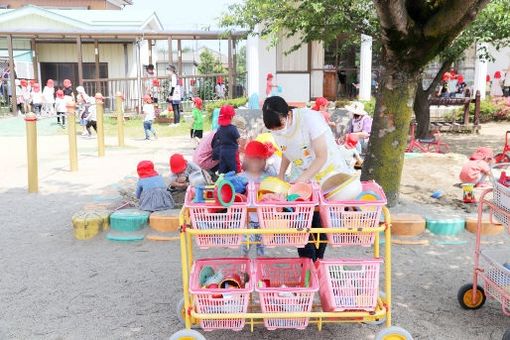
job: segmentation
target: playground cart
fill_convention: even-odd
[[[392,327],[391,292],[391,220],[389,211],[385,206],[386,200],[381,188],[373,182],[365,182],[363,188],[378,189],[380,199],[375,201],[352,201],[335,204],[324,202],[318,192],[314,193],[313,202],[286,202],[280,204],[288,206],[293,203],[293,208],[287,211],[277,204],[257,204],[253,192],[247,204],[238,203],[212,214],[204,214],[205,210],[213,213],[215,207],[186,204],[180,215],[180,240],[183,293],[183,299],[176,310],[185,328],[173,334],[170,340],[206,340],[205,336],[195,329],[200,328],[205,332],[220,329],[238,331],[248,326],[252,333],[256,325],[264,327],[270,331],[276,329],[304,329],[314,324],[320,332],[326,323],[352,323],[385,324],[385,328],[376,336],[376,340],[412,340],[411,336],[404,328]],[[373,248],[373,255],[368,258],[319,260],[315,263],[305,258],[204,258],[193,260],[193,238],[200,248],[211,247],[232,248],[240,243],[255,244],[251,235],[261,235],[260,242],[268,247],[298,247],[309,242],[318,247],[321,242],[327,242],[331,247],[361,246]],[[246,218],[256,211],[261,225],[258,229],[247,228]],[[313,214],[320,211],[323,222],[330,224],[322,228],[311,228]],[[385,232],[384,259],[380,255],[379,232]],[[379,267],[384,264],[384,276],[383,291],[379,291]],[[206,227],[200,215],[211,221],[211,215],[216,215],[210,229]],[[224,289],[224,281],[233,282],[237,289]],[[244,219],[240,227],[238,221],[232,221],[232,213]],[[206,282],[219,282],[223,279],[222,283],[211,285]],[[318,234],[326,234],[329,238],[320,238]],[[216,223],[223,217],[223,224]]]
[[[498,221],[510,232],[510,187],[508,187],[498,181],[499,176],[494,175],[494,169],[504,169],[509,167],[510,163],[503,163],[494,165],[492,178],[493,188],[488,189],[483,192],[480,198],[478,208],[478,220],[475,245],[474,260],[473,282],[465,285],[461,287],[458,293],[458,300],[462,308],[474,310],[481,308],[484,304],[487,297],[497,300],[501,305],[503,313],[507,316],[510,316],[510,263],[506,263],[510,260],[508,249],[481,249],[481,239],[482,221],[484,208],[488,208],[491,221],[494,219]],[[510,340],[510,329],[508,329],[503,336],[503,340]]]

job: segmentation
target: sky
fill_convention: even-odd
[[[155,12],[166,30],[177,30],[202,29],[209,26],[211,30],[218,29],[218,19],[224,11],[227,11],[229,5],[242,0],[133,0],[133,5],[127,6],[124,10],[128,11],[145,10],[150,10]],[[196,44],[189,41],[183,41],[182,47],[198,48],[204,46],[223,53],[227,50],[227,42],[209,41],[200,41]],[[166,49],[163,43],[162,48]]]

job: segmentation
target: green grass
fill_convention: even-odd
[[[169,124],[152,124],[157,133],[158,137],[184,136],[189,135],[191,127],[191,118],[187,118],[187,122],[185,115],[181,115],[181,123],[177,126],[170,127]],[[126,137],[135,138],[137,137],[144,138],[143,117],[131,117],[124,121],[124,132]],[[113,117],[105,117],[105,121],[104,128],[106,136],[117,136],[117,120]],[[204,131],[211,131],[211,120],[208,116],[204,116]]]

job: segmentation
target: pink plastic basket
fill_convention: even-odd
[[[362,188],[363,192],[369,192],[378,196],[379,200],[369,201],[361,201],[357,200],[349,201],[329,201],[325,199],[321,192],[320,197],[320,213],[323,226],[327,228],[348,228],[354,231],[351,233],[327,234],[328,240],[333,247],[348,246],[363,246],[367,247],[372,245],[375,237],[375,233],[360,233],[356,231],[361,228],[373,228],[378,227],[382,210],[387,201],[383,190],[378,184],[373,181],[362,182]]]
[[[250,191],[251,200],[256,208],[261,229],[293,229],[302,230],[302,233],[292,234],[286,233],[262,234],[262,244],[269,248],[280,246],[293,246],[302,247],[308,243],[309,235],[309,229],[311,225],[315,207],[318,203],[318,189],[314,187],[312,197],[310,201],[301,202],[258,202],[257,195],[258,189],[258,185],[252,185]]]
[[[510,270],[504,267],[503,264],[509,260],[507,249],[502,250],[498,249],[496,250],[492,249],[490,250],[483,250],[480,252],[483,266],[483,271],[481,276],[483,280],[485,293],[501,303],[504,314],[510,317]]]
[[[202,259],[195,261],[190,276],[190,287],[189,291],[193,298],[195,308],[198,313],[223,314],[228,313],[247,313],[250,295],[253,291],[253,282],[251,260],[244,258],[215,258],[213,259]],[[207,266],[211,267],[215,273],[221,272],[222,276],[225,278],[235,275],[241,275],[246,272],[250,277],[244,288],[209,289],[200,287],[200,271]],[[218,329],[229,329],[237,331],[241,330],[245,324],[245,319],[217,319],[201,320],[200,325],[206,331]]]
[[[262,311],[266,313],[293,312],[307,312],[311,311],[315,292],[319,290],[317,276],[311,259],[303,258],[259,258],[255,260],[255,273],[256,285],[255,289],[259,294]],[[308,324],[309,318],[264,318],[265,327],[270,330],[285,328],[300,329],[305,329]],[[264,287],[268,282],[271,287]],[[287,287],[280,287],[283,285]]]
[[[358,259],[339,259],[337,260],[320,260],[319,267],[320,296],[323,310],[328,312],[335,311],[356,310],[373,311],[376,307],[379,283],[379,269],[383,259],[356,260]]]
[[[198,203],[194,203],[192,198],[194,194],[193,188],[189,187],[186,193],[185,205],[190,211],[191,224],[192,228],[203,230],[241,229],[246,227],[246,222],[248,202],[243,202],[235,203],[227,208],[214,204]],[[233,248],[238,248],[241,243],[242,237],[239,233],[232,235],[198,235],[195,237],[197,244],[200,248],[205,249],[216,247]]]

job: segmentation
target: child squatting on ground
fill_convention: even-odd
[[[459,177],[462,183],[471,183],[478,187],[486,185],[485,181],[488,175],[490,175],[490,168],[494,161],[494,157],[492,149],[485,147],[479,147],[470,157],[469,161],[465,163],[461,170]]]
[[[166,189],[166,185],[163,179],[154,169],[154,165],[151,161],[145,160],[138,163],[137,170],[139,177],[136,190],[136,196],[139,200],[139,209],[152,212],[174,208],[175,204],[170,194]]]
[[[157,138],[156,132],[153,126],[153,122],[155,118],[155,111],[151,96],[147,94],[143,97],[144,103],[142,110],[144,115],[144,120],[143,124],[145,135],[145,140],[150,140],[150,134],[151,132],[156,140]]]
[[[239,172],[237,165],[240,134],[236,127],[231,123],[235,113],[235,111],[233,107],[229,105],[225,105],[220,109],[219,120],[218,118],[219,127],[216,133],[216,138],[218,142],[219,154],[219,167],[218,171],[221,175],[232,171]]]
[[[258,141],[250,141],[245,148],[245,155],[243,165],[244,171],[238,176],[244,178],[251,182],[260,183],[265,177],[278,175],[271,168],[267,168],[266,160],[274,154],[274,148],[269,144],[265,144]],[[261,242],[261,235],[250,235],[250,242],[256,242],[257,256],[264,256],[264,248]],[[260,227],[257,213],[251,212],[249,215],[249,224],[250,228],[258,229]],[[251,245],[247,245],[243,243],[241,250],[243,256],[249,256]],[[246,234],[244,237],[244,241],[246,241]]]
[[[176,153],[170,157],[170,170],[171,172],[169,178],[170,185],[168,189],[172,195],[178,208],[184,203],[185,193],[190,183],[190,176],[195,173],[199,173],[201,176],[201,171],[200,167],[192,162],[186,160],[182,154]]]

